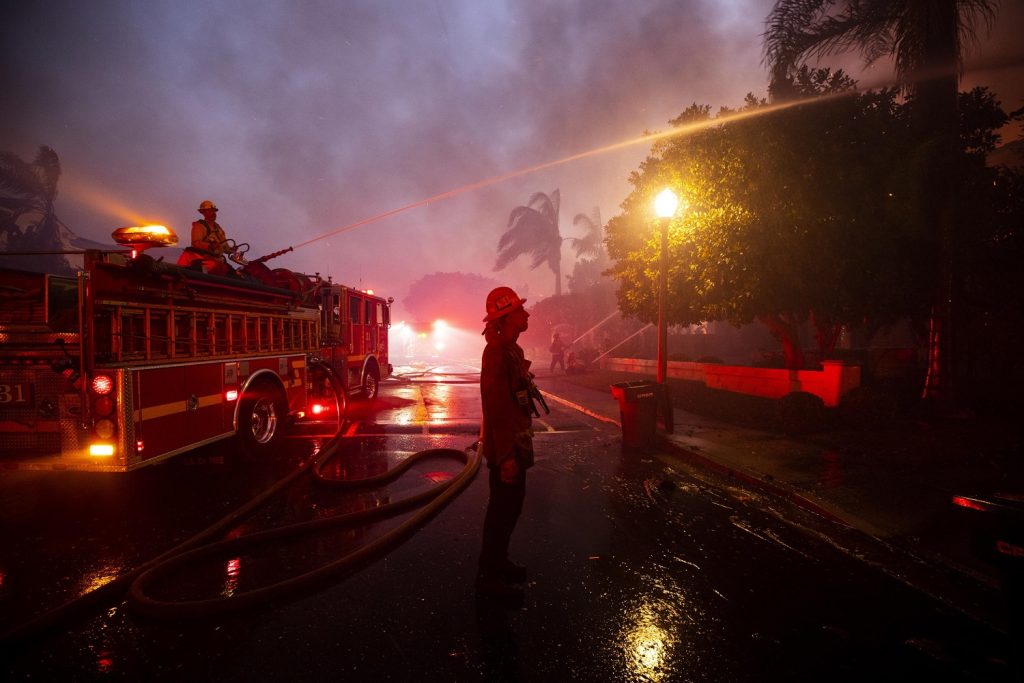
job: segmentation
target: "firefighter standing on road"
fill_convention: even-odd
[[[486,301],[485,334],[486,344],[482,358],[480,382],[483,416],[479,444],[489,470],[489,500],[485,518],[477,584],[478,594],[513,601],[522,595],[512,584],[525,582],[526,569],[508,559],[509,541],[521,512],[526,489],[526,471],[534,462],[532,438],[530,390],[533,376],[529,371],[530,364],[517,342],[519,335],[527,329],[529,315],[522,306],[526,302],[509,287],[498,287],[489,294]]]

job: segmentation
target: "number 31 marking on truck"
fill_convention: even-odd
[[[27,403],[31,402],[32,388],[30,384],[20,384],[0,384],[0,404]]]

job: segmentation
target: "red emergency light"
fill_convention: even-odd
[[[113,389],[113,381],[110,376],[101,374],[92,377],[91,388],[94,393],[100,396],[104,396],[110,394]]]

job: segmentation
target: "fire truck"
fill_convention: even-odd
[[[376,397],[380,381],[390,375],[388,335],[391,299],[285,269],[269,269],[263,262],[291,248],[249,262],[244,257],[247,245],[230,245],[238,272],[220,275],[155,259],[147,250],[177,243],[175,233],[161,226],[117,229],[113,237],[124,250],[86,251],[76,277],[0,268],[0,468],[128,471],[228,437],[240,438],[246,453],[271,454],[293,421],[341,419],[349,396]]]

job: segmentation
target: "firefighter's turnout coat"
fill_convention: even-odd
[[[480,383],[483,415],[480,440],[481,451],[489,468],[499,468],[502,462],[509,457],[516,457],[518,465],[524,469],[532,466],[534,461],[530,412],[531,406],[528,391],[532,377],[529,371],[531,362],[526,359],[523,349],[513,341],[501,338],[496,332],[488,330],[486,337],[487,342],[482,358]]]

